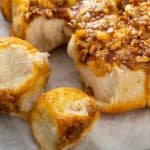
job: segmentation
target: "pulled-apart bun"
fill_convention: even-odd
[[[50,69],[47,62],[47,54],[45,53],[41,53],[30,45],[28,42],[21,40],[17,38],[12,37],[10,38],[1,39],[0,42],[0,94],[0,111],[3,112],[17,115],[25,117],[31,110],[35,101],[36,101],[44,89],[48,80],[50,73]]]
[[[31,114],[31,125],[33,132],[33,134],[38,143],[43,150],[64,150],[69,148],[73,146],[79,142],[91,129],[94,123],[98,117],[99,116],[99,112],[95,103],[93,99],[81,91],[77,89],[69,88],[59,88],[52,90],[42,95],[37,102]]]

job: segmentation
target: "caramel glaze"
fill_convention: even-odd
[[[148,8],[149,2],[145,0],[139,0],[141,1],[135,0],[114,0],[114,4],[110,3],[110,1],[108,0],[59,0],[55,0],[51,1],[47,0],[42,1],[40,0],[31,0],[27,6],[26,12],[22,12],[24,13],[24,20],[23,29],[27,29],[28,26],[33,19],[39,16],[42,16],[48,19],[57,18],[66,20],[66,25],[75,32],[78,29],[93,28],[90,26],[89,28],[88,24],[94,21],[99,20],[105,16],[105,15],[109,15],[122,16],[122,19],[127,19],[131,22],[137,26],[141,23],[143,23],[143,20],[139,22],[137,22],[138,18],[138,16],[142,16],[146,9],[144,8]],[[139,11],[137,17],[137,19],[133,16],[125,11],[125,6],[126,8],[127,4],[131,4],[134,7],[138,7]],[[22,36],[22,37],[26,37],[24,32]],[[149,30],[149,26],[145,28]],[[148,9],[146,13],[150,12],[149,11]],[[147,20],[144,21],[148,22]]]
[[[93,104],[94,105],[90,105],[90,103],[87,107],[87,108],[89,119],[88,116],[85,122],[85,118],[80,119],[82,118],[78,117],[70,118],[69,117],[67,121],[61,119],[61,118],[57,121],[61,124],[63,124],[64,128],[64,129],[61,128],[59,132],[64,136],[60,136],[59,139],[57,147],[58,150],[61,150],[64,146],[65,145],[69,145],[67,144],[74,142],[72,141],[76,141],[77,142],[80,137],[81,139],[82,134],[84,130],[89,128],[89,126],[94,120],[96,113],[97,115],[98,110],[99,110],[97,106]],[[68,120],[70,120],[70,124],[69,122]],[[71,123],[72,122],[74,123]]]
[[[136,64],[144,66],[149,62],[150,50],[150,38],[149,40],[150,34],[148,28],[150,28],[150,14],[149,16],[150,8],[150,2],[142,2],[138,5],[134,5],[138,3],[132,0],[133,5],[129,4],[135,9],[131,9],[135,12],[132,12],[124,11],[123,15],[109,14],[103,14],[100,18],[91,20],[85,24],[84,28],[76,32],[76,41],[78,48],[77,48],[80,52],[80,58],[79,58],[82,63],[86,63],[88,61],[92,59],[101,59],[103,58],[106,63],[111,63],[123,64],[127,66],[132,69],[136,68]]]
[[[72,6],[69,5],[73,5],[76,1],[77,0],[56,0],[55,3],[52,3],[52,2],[48,0],[42,1],[35,0],[31,0],[29,3],[28,10],[25,14],[25,17],[26,21],[31,22],[32,20],[38,16],[43,16],[47,18],[48,19],[55,18],[53,17],[58,18],[68,20],[70,19],[69,12],[68,13],[68,8]]]
[[[38,0],[31,0],[29,2],[27,10],[24,15],[25,20],[29,23],[30,22],[35,18],[38,16],[43,16],[47,18],[48,19],[54,18],[58,18],[66,20],[68,25],[71,27],[69,28],[80,28],[81,24],[84,23],[98,19],[107,14],[114,13],[116,13],[117,15],[118,11],[117,8],[116,8],[109,3],[109,1],[99,0],[90,0],[86,1],[82,0],[54,0],[54,2],[52,1],[46,0],[42,1]],[[118,8],[121,7],[122,3],[119,1],[118,3],[117,1]]]
[[[75,36],[76,48],[76,57],[78,61],[78,65],[85,65],[89,66],[96,76],[102,76],[106,74],[106,73],[110,73],[114,66],[118,66],[120,67],[125,66],[131,70],[143,70],[146,76],[145,83],[145,95],[146,95],[145,99],[149,99],[148,95],[150,95],[150,80],[149,82],[150,65],[150,13],[149,15],[150,9],[150,1],[130,1],[130,7],[132,11],[131,12],[124,8],[124,11],[118,15],[105,15],[100,18],[96,20],[86,24],[85,28],[80,28],[82,29],[76,31]]]
[[[10,92],[6,91],[2,91],[4,92],[0,92],[1,101],[0,102],[0,111],[1,109],[3,113],[9,113],[13,112],[14,113],[18,113],[19,111],[19,105],[17,101],[19,99],[14,95],[10,95]]]
[[[111,4],[109,0],[86,0],[88,1],[82,0],[55,0],[51,1],[47,0],[42,1],[40,0],[30,0],[28,6],[27,11],[26,11],[24,16],[26,21],[29,22],[30,22],[35,18],[38,16],[43,16],[47,18],[47,19],[56,18],[65,19],[70,27],[78,29],[79,28],[81,28],[81,26],[85,27],[85,24],[87,22],[93,21],[101,18],[102,16],[110,14],[122,15],[127,4],[132,4],[133,6],[137,6],[142,2],[146,2],[148,6],[148,4],[147,0],[114,0],[115,6],[112,4]],[[80,25],[83,23],[84,25]]]
[[[93,30],[78,30],[76,33],[76,41],[80,63],[87,64],[88,64],[93,61],[99,63],[99,59],[109,65],[114,66],[115,64],[118,66],[124,65],[131,69],[138,69],[139,67],[148,70],[146,71],[150,71],[150,66],[149,68],[150,62],[150,39],[146,37],[143,36],[141,32],[130,26],[128,27],[130,28],[125,28],[119,29],[115,31],[115,29],[112,33],[108,33],[109,28],[108,27],[107,31]]]

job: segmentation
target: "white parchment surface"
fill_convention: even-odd
[[[100,118],[96,124],[93,130],[86,139],[85,139],[75,148],[72,150],[150,150],[150,109],[143,109],[117,115],[107,115],[102,114]],[[31,131],[29,127],[25,121],[19,119],[14,117],[10,117],[6,115],[0,114],[0,150],[39,150],[39,149],[32,137]],[[50,80],[47,87],[47,90],[53,88],[62,86],[66,86],[82,88],[82,86],[79,81],[78,74],[71,59],[67,56],[65,48],[52,52],[49,61],[52,70],[52,74]],[[0,12],[0,38],[9,36],[9,25],[5,22]]]

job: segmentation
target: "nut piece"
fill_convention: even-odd
[[[106,32],[102,31],[98,31],[97,30],[96,35],[97,40],[101,41],[99,42],[104,41],[108,41],[110,39],[110,35]]]
[[[73,146],[79,142],[88,132],[92,127],[94,122],[95,122],[99,115],[98,109],[93,99],[81,91],[77,89],[69,88],[59,88],[52,90],[42,95],[35,106],[31,114],[31,125],[33,132],[33,134],[35,138],[43,150],[50,150],[48,149],[55,150],[65,150]]]

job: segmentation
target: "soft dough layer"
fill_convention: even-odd
[[[114,68],[111,73],[107,74],[104,76],[100,77],[96,77],[89,68],[83,67],[82,66],[79,70],[81,78],[81,80],[85,83],[86,87],[90,87],[93,91],[98,104],[101,111],[115,113],[119,111],[120,112],[121,112],[136,108],[140,108],[145,107],[146,102],[145,91],[145,81],[146,79],[145,74],[142,70],[134,71],[130,71],[129,69],[123,68]]]
[[[52,90],[42,95],[37,102],[31,114],[31,125],[33,132],[33,134],[38,143],[41,147],[44,150],[65,150],[77,144],[91,129],[94,123],[98,117],[99,115],[97,107],[93,99],[81,91],[77,89],[69,88],[59,88]]]
[[[49,51],[55,49],[59,46],[62,45],[67,42],[71,34],[71,30],[67,29],[65,26],[66,22],[64,20],[60,19],[51,19],[49,20],[43,17],[37,17],[39,18],[35,18],[31,23],[26,32],[26,40],[30,42],[36,47],[37,47],[42,51]]]
[[[26,50],[22,51],[19,50],[24,48],[23,47],[19,45],[14,45],[16,44],[12,45],[9,48],[3,49],[0,50],[0,66],[1,64],[0,76],[1,82],[0,87],[1,89],[8,88],[15,88],[20,85],[20,82],[25,82],[26,79],[30,77],[33,72],[32,71],[33,64],[31,62],[32,60],[33,59],[27,56],[31,54],[30,53],[25,51]],[[24,67],[25,66],[27,67]],[[23,68],[25,69],[22,69]],[[21,70],[23,71],[20,71]]]
[[[32,108],[34,103],[43,91],[49,77],[50,71],[47,61],[47,54],[39,52],[26,42],[16,38],[12,37],[13,38],[8,38],[0,40],[0,69],[1,67],[0,74],[0,111],[25,117]]]

